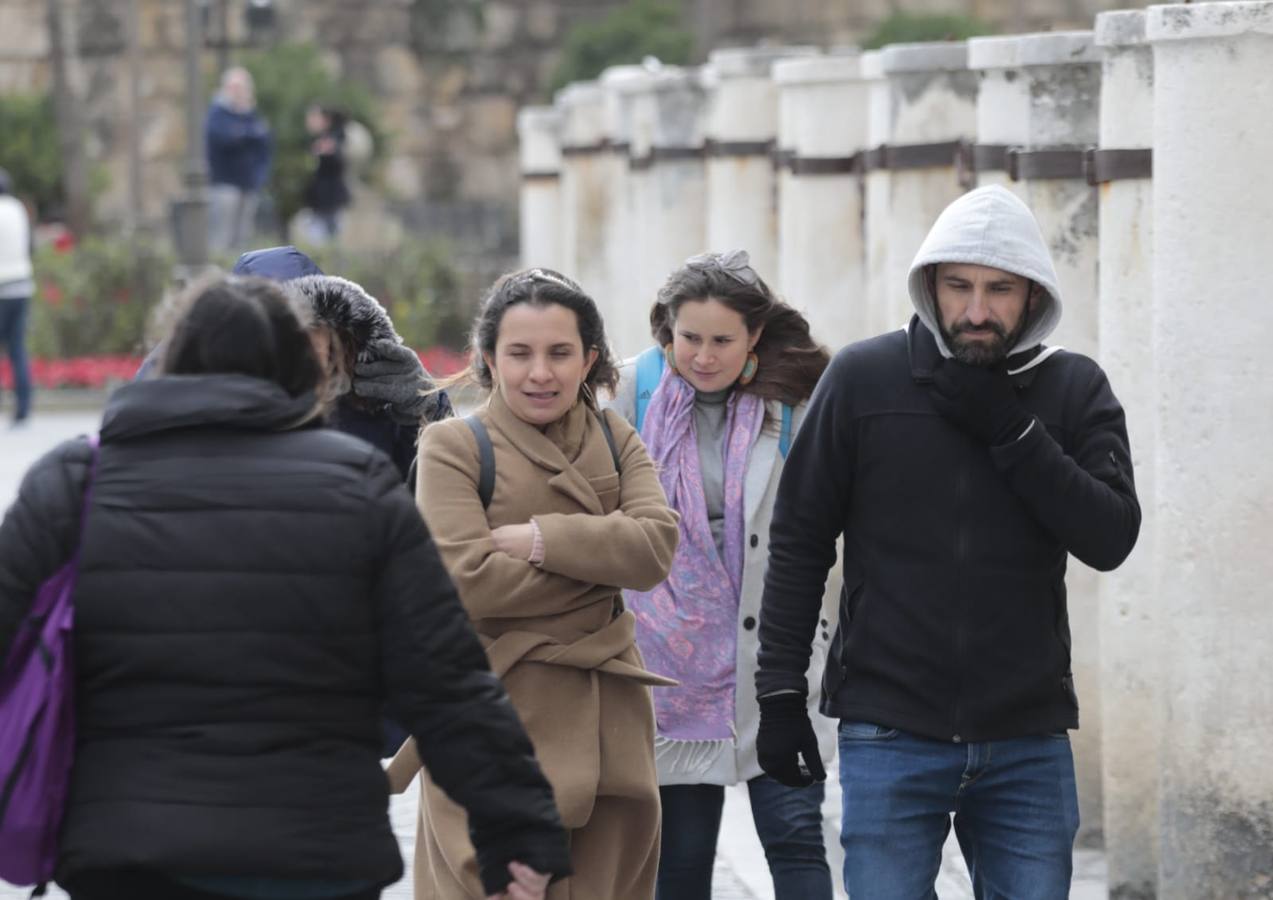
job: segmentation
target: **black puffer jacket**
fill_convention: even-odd
[[[378,759],[381,701],[418,739],[430,775],[467,809],[485,880],[492,891],[507,882],[506,863],[515,857],[543,871],[568,872],[568,850],[551,794],[523,729],[488,664],[411,498],[387,457],[360,441],[324,428],[292,428],[312,405],[312,397],[292,399],[271,383],[241,376],[168,376],[127,385],[115,394],[104,416],[99,471],[89,512],[75,597],[78,741],[59,864],[60,878],[88,870],[136,867],[167,873],[395,881],[403,869],[387,815],[387,782]],[[39,583],[68,558],[75,540],[90,450],[82,439],[58,446],[34,466],[0,529],[0,657],[5,653]]]
[[[805,675],[827,570],[835,558],[837,536],[844,535],[844,581],[839,616],[823,684],[822,711],[831,717],[862,720],[942,740],[986,741],[1059,731],[1077,726],[1077,700],[1070,672],[1070,644],[1065,583],[1067,552],[1100,571],[1117,567],[1134,547],[1140,522],[1123,411],[1098,364],[1078,353],[1030,351],[1009,359],[1021,402],[1038,420],[1028,434],[1007,446],[988,448],[939,415],[928,391],[941,358],[932,333],[915,318],[908,329],[857,343],[839,352],[819,383],[786,463],[774,512],[760,626],[758,692],[805,691]]]

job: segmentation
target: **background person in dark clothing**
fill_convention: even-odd
[[[205,122],[205,149],[209,170],[209,247],[216,254],[238,249],[251,238],[260,192],[268,178],[272,156],[272,140],[269,126],[256,111],[253,79],[246,69],[235,67],[223,73],[220,89],[209,108]]]
[[[312,217],[309,237],[318,244],[334,240],[339,236],[342,212],[349,204],[351,197],[345,178],[345,117],[343,113],[313,104],[306,112],[306,128],[312,137],[311,150],[314,157],[314,169],[305,188],[304,202]]]
[[[1078,725],[1064,582],[1067,552],[1100,571],[1115,568],[1132,551],[1140,523],[1123,412],[1098,364],[1081,355],[1041,346],[1062,314],[1056,275],[1039,228],[1027,206],[1002,187],[968,193],[942,213],[916,257],[908,283],[916,311],[909,328],[849,346],[837,354],[814,394],[784,470],[771,529],[770,556],[762,605],[757,686],[762,711],[757,750],[764,770],[784,783],[802,783],[821,766],[805,706],[806,668],[826,576],[843,533],[844,562],[840,617],[823,680],[822,712],[839,720],[846,886],[850,894],[877,900],[910,900],[931,896],[952,814],[978,898],[1061,900],[1068,896],[1078,810],[1068,730]]]
[[[389,459],[365,443],[317,426],[322,376],[298,302],[262,279],[230,279],[199,286],[167,344],[162,373],[117,390],[104,414],[98,468],[82,540],[75,603],[77,746],[59,854],[58,879],[75,900],[226,898],[374,898],[403,871],[387,814],[388,784],[378,759],[381,703],[412,731],[432,779],[465,807],[486,893],[501,897],[542,897],[543,873],[568,874],[569,850],[553,799],[528,740],[471,627],[424,524]],[[79,532],[79,510],[92,451],[82,439],[53,449],[30,470],[0,530],[0,659],[31,603],[37,586],[69,557]]]

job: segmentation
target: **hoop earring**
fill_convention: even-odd
[[[746,361],[738,379],[738,385],[745,386],[749,384],[754,380],[757,373],[759,365],[759,360],[756,352],[749,352]]]
[[[676,372],[675,358],[674,354],[673,345],[670,343],[664,346],[664,355],[666,366],[674,372]]]

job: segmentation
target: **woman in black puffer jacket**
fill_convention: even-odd
[[[227,279],[202,286],[168,341],[160,375],[117,390],[104,414],[98,469],[83,538],[74,606],[77,715],[76,758],[61,839],[58,880],[76,898],[373,898],[402,874],[401,859],[387,816],[387,783],[379,761],[379,716],[383,702],[419,741],[432,777],[467,808],[486,890],[497,897],[534,897],[550,875],[569,871],[569,854],[550,790],[533,757],[533,749],[487,662],[415,506],[388,457],[361,441],[318,426],[320,369],[296,301],[261,279]],[[75,439],[53,450],[33,466],[0,529],[0,660],[42,582],[68,558],[79,535],[80,499],[92,454],[87,442]]]

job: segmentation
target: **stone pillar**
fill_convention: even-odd
[[[638,294],[637,277],[640,256],[636,243],[636,203],[629,162],[633,129],[633,92],[626,87],[644,79],[648,73],[642,66],[624,66],[609,67],[599,78],[603,89],[603,128],[606,147],[601,165],[604,171],[605,202],[609,210],[604,238],[606,275],[603,288],[594,295],[612,340],[619,322],[630,319],[634,308],[648,308],[651,298]]]
[[[868,334],[875,335],[896,327],[889,314],[888,243],[888,227],[890,212],[891,177],[888,170],[880,168],[868,169],[863,165],[861,171],[864,210],[863,221],[866,266],[865,315]],[[868,51],[860,56],[860,73],[866,85],[867,95],[867,147],[877,147],[889,143],[893,118],[893,96],[883,71],[883,51]]]
[[[1166,672],[1157,573],[1154,561],[1154,420],[1158,396],[1150,335],[1153,318],[1152,259],[1152,184],[1148,177],[1126,177],[1129,172],[1099,186],[1099,325],[1101,362],[1125,410],[1142,517],[1138,547],[1120,568],[1104,577],[1100,586],[1100,625],[1104,831],[1110,896],[1122,900],[1153,900],[1157,878],[1159,744],[1161,740],[1162,679]],[[1095,41],[1103,54],[1100,108],[1100,145],[1104,161],[1115,151],[1143,150],[1153,145],[1153,52],[1145,40],[1145,14],[1141,10],[1103,13],[1096,17]]]
[[[632,92],[631,180],[635,207],[635,245],[639,255],[631,277],[638,303],[625,306],[607,326],[619,355],[630,356],[650,345],[649,310],[665,278],[689,257],[706,250],[706,188],[704,149],[707,95],[698,70],[667,67],[625,83],[619,89]]]
[[[517,125],[520,143],[520,162],[522,177],[520,200],[520,256],[523,266],[542,266],[559,270],[564,267],[561,244],[562,231],[560,178],[561,174],[560,130],[561,118],[559,111],[551,107],[526,107],[519,111]]]
[[[873,151],[868,157],[868,168],[885,167],[889,173],[889,201],[883,330],[903,327],[914,313],[907,289],[907,279],[912,260],[938,215],[963,192],[956,169],[959,142],[971,139],[976,131],[977,76],[967,68],[967,42],[942,42],[890,46],[883,49],[882,68],[891,95],[892,121],[887,147]]]
[[[776,61],[793,56],[810,56],[817,51],[806,47],[764,47],[713,51],[703,76],[713,91],[707,118],[707,247],[715,251],[737,248],[748,250],[754,268],[776,289],[778,251],[777,182],[772,152],[778,129],[778,90],[769,73]]]
[[[1022,154],[1008,161],[1014,177],[1024,182],[1025,199],[1037,218],[1054,260],[1064,307],[1061,323],[1048,342],[1093,357],[1098,357],[1098,279],[1097,192],[1082,175],[1082,149],[1096,144],[1099,131],[1100,58],[1090,32],[1061,32],[1019,36],[1018,59],[1029,96],[1028,128]],[[1101,702],[1099,583],[1098,574],[1071,557],[1067,575],[1068,602],[1072,642],[1072,669],[1081,706],[1081,728],[1072,735],[1079,792],[1081,825],[1078,840],[1080,847],[1098,846],[1102,843]]]
[[[1019,57],[1019,36],[975,38],[969,40],[969,67],[979,73],[976,142],[963,163],[969,168],[965,175],[979,186],[996,184],[1006,187],[1025,199],[1024,185],[1009,178],[1007,170],[1007,149],[1027,144],[1030,99],[1028,85],[1020,68]]]
[[[555,104],[561,113],[561,152],[562,160],[560,186],[561,220],[561,260],[563,273],[575,279],[591,296],[603,295],[606,288],[605,253],[605,237],[610,211],[607,201],[602,120],[603,93],[597,81],[572,83],[558,92]]]
[[[848,343],[871,335],[867,319],[865,246],[863,232],[863,188],[859,177],[861,154],[867,147],[868,84],[862,77],[859,56],[830,56],[779,62],[772,69],[784,112],[779,142],[785,161],[779,201],[779,282],[786,301],[806,314],[814,337],[834,351]]]
[[[1273,123],[1273,1],[1151,6],[1145,26],[1154,52],[1154,301],[1153,352],[1158,361],[1156,562],[1161,588],[1161,616],[1171,626],[1172,644],[1165,654],[1167,709],[1162,769],[1159,899],[1164,900],[1253,900],[1273,893],[1273,616],[1271,535],[1273,531],[1273,382],[1264,371],[1273,327],[1270,285],[1273,225],[1273,179],[1268,174]]]

